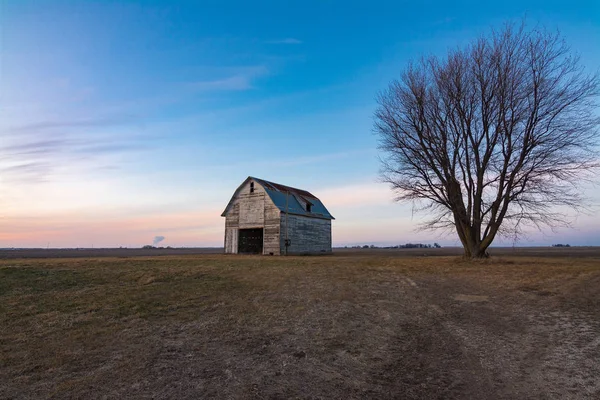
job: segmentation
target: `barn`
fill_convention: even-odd
[[[334,218],[318,198],[307,191],[267,181],[249,176],[236,190],[221,216],[225,217],[225,253],[261,254],[270,255],[297,254],[328,253],[332,251],[331,222]]]

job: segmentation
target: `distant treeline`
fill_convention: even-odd
[[[345,248],[362,249],[388,249],[411,248],[441,248],[442,246],[437,243],[432,244],[412,243],[407,243],[407,244],[391,246],[383,246],[369,245],[365,244],[365,245],[345,246]]]

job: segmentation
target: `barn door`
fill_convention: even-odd
[[[239,229],[238,253],[255,254],[262,254],[263,250],[263,228],[257,228],[255,229]]]

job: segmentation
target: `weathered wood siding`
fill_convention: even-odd
[[[279,209],[271,200],[267,194],[264,204],[264,249],[263,254],[267,254],[280,255],[280,215],[281,213]]]
[[[280,210],[275,206],[262,186],[254,181],[254,192],[250,193],[250,185],[252,181],[248,181],[241,189],[233,200],[232,206],[226,216],[225,229],[225,253],[238,253],[238,229],[263,228],[263,254],[271,254],[280,255],[279,234],[280,227],[279,223]]]
[[[226,227],[225,234],[225,253],[234,254],[238,254],[238,228]]]
[[[288,249],[288,254],[328,253],[332,251],[331,224],[331,220],[322,219],[290,214],[287,218],[288,222],[288,229],[287,233],[288,237],[291,241],[291,245]],[[285,213],[281,213],[281,235],[280,242],[281,254],[285,254],[286,217]]]

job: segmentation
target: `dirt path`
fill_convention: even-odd
[[[160,332],[148,332],[144,339],[156,353],[139,372],[134,394],[153,394],[158,398],[194,398],[199,393],[214,398],[322,398],[359,399],[363,398],[444,399],[454,398],[535,399],[600,399],[600,327],[597,320],[586,314],[548,308],[546,302],[528,293],[507,293],[500,290],[493,291],[463,280],[398,276],[397,280],[366,282],[351,300],[344,296],[330,301],[311,300],[302,297],[302,284],[286,292],[293,298],[298,296],[295,308],[305,308],[295,320],[273,318],[267,331],[261,326],[236,326],[237,331],[222,337],[210,337],[218,320],[207,318],[202,321],[180,326],[164,326]],[[111,394],[118,397],[132,394],[131,387],[117,386]],[[259,305],[267,299],[258,297],[253,300]]]
[[[436,311],[440,331],[453,338],[453,342],[459,349],[463,367],[453,371],[474,378],[469,386],[477,398],[516,398],[595,399],[600,397],[600,324],[597,315],[580,310],[556,306],[556,302],[548,292],[514,291],[496,290],[469,280],[430,278],[423,279],[421,287],[426,291],[425,297],[429,307]],[[435,363],[435,355],[431,354],[431,362]],[[467,393],[460,392],[460,398]]]

